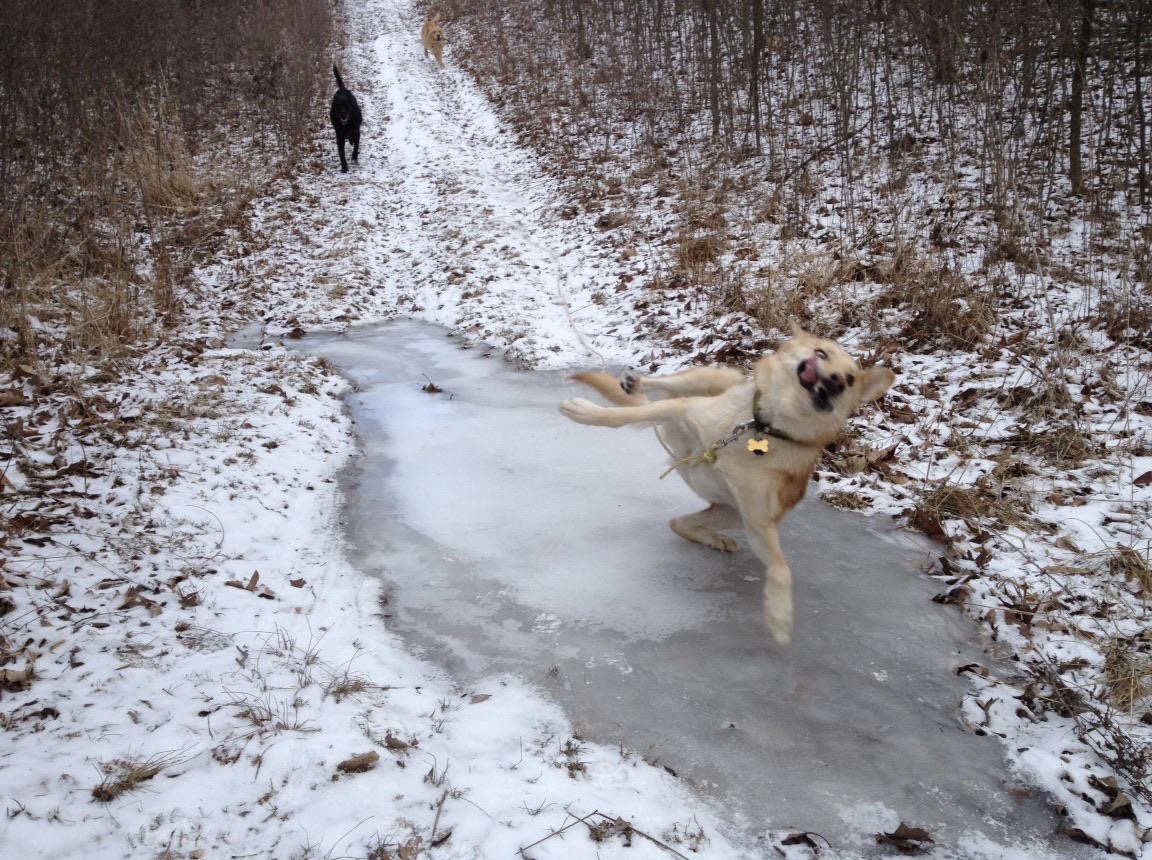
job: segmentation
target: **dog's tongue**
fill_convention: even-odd
[[[802,383],[807,386],[815,385],[819,380],[817,359],[813,357],[807,360],[803,363],[799,377]]]

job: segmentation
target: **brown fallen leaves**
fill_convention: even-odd
[[[374,751],[368,751],[368,752],[355,755],[341,762],[337,766],[337,770],[347,773],[361,773],[372,769],[378,761],[380,757],[378,753]]]
[[[909,826],[902,821],[893,832],[876,834],[876,843],[894,848],[901,853],[909,855],[924,853],[929,850],[934,841],[929,832],[923,828]]]
[[[276,599],[274,593],[265,586],[259,586],[260,575],[259,571],[254,571],[248,582],[245,583],[239,580],[227,580],[224,585],[250,592],[261,598],[272,600]]]

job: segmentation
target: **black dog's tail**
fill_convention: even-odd
[[[337,83],[338,89],[345,89],[344,85],[341,78],[340,74],[335,64],[333,64],[333,70],[335,77]]]

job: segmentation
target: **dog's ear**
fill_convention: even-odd
[[[801,327],[795,320],[790,320],[790,329],[792,337],[797,338],[811,336],[808,332]]]
[[[896,379],[894,372],[884,367],[872,367],[862,372],[859,379],[861,388],[860,403],[867,403],[880,397],[886,392]]]

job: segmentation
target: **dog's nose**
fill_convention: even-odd
[[[827,379],[826,386],[830,394],[839,394],[845,389],[846,385],[844,377],[839,373],[832,373]]]

